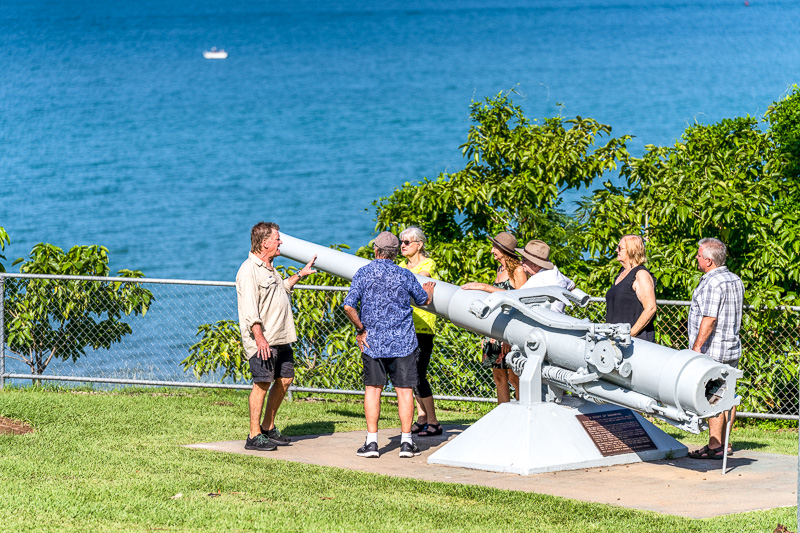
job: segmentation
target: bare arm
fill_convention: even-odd
[[[717,319],[715,317],[703,316],[699,329],[697,337],[692,348],[693,351],[704,353],[700,351],[705,343],[714,331]]]
[[[471,282],[461,286],[461,289],[468,290],[478,290],[490,293],[498,292],[505,290],[485,283],[476,282]]]
[[[427,300],[424,305],[426,305],[430,304],[433,299],[434,288],[435,286],[435,282],[431,281],[432,282],[427,282],[423,284],[423,288],[427,294],[428,296]]]
[[[525,273],[524,269],[520,266],[514,271],[511,277],[512,286],[516,289],[521,288],[528,279],[528,277]]]
[[[639,334],[655,315],[657,308],[655,293],[655,289],[652,277],[649,273],[643,270],[638,270],[633,284],[633,288],[639,301],[643,307],[643,311],[636,322],[631,329],[631,336],[634,337]]]
[[[369,345],[366,340],[367,336],[367,332],[366,329],[361,321],[355,308],[344,304],[344,310],[347,317],[355,327],[357,331],[361,331],[361,333],[357,332],[356,337],[357,343],[361,351],[363,352],[365,347],[368,349]]]
[[[271,355],[270,347],[263,334],[263,328],[261,322],[257,323],[254,323],[251,327],[255,340],[258,349],[256,353],[256,356],[263,360],[268,359]]]
[[[293,275],[287,279],[288,284],[290,289],[305,277],[318,272],[313,267],[317,256],[315,255],[310,262],[303,267],[298,273]]]

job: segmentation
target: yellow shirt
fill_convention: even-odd
[[[435,334],[436,315],[426,311],[415,308],[413,307],[412,316],[416,332],[426,334]],[[428,272],[433,279],[436,279],[436,263],[430,258],[424,258],[413,268],[409,268],[406,260],[400,263],[401,267],[411,270],[412,273],[417,274],[421,272]]]

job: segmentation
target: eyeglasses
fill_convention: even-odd
[[[616,252],[627,250],[623,247],[617,246],[615,250],[618,251]]]
[[[407,246],[415,242],[419,242],[421,241],[416,241],[402,240],[401,243],[402,245]]]

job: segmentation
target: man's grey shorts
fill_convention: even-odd
[[[734,368],[738,368],[739,363],[740,359],[739,358],[726,361],[717,361],[732,367]]]
[[[295,374],[294,367],[292,344],[270,345],[271,355],[268,359],[262,359],[255,355],[249,358],[249,364],[252,375],[253,383],[268,383],[272,382],[277,378],[293,378]]]

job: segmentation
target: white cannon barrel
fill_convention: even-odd
[[[432,302],[424,308],[470,331],[510,343],[513,351],[526,356],[541,356],[549,365],[569,370],[561,382],[543,373],[543,379],[596,401],[616,403],[679,423],[685,429],[697,429],[697,419],[716,415],[738,404],[735,394],[736,379],[742,376],[741,371],[717,362],[702,354],[689,350],[678,350],[630,337],[630,324],[596,324],[549,310],[550,300],[558,299],[570,305],[578,299],[563,289],[552,287],[499,292],[487,296],[485,292],[464,290],[457,286],[437,280]],[[317,255],[316,268],[349,280],[368,260],[282,234],[282,256],[304,263]],[[431,281],[426,277],[416,276],[420,282]]]

